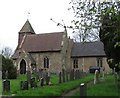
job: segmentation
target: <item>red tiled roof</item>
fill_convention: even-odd
[[[63,37],[64,32],[57,32],[55,33],[51,33],[41,34],[37,34],[27,35],[23,43],[21,48],[28,52],[38,52],[53,51],[60,51],[61,49],[61,44]]]

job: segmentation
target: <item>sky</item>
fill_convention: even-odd
[[[71,21],[73,17],[72,12],[67,10],[70,7],[69,2],[72,0],[0,0],[0,47],[7,47],[5,46],[12,48],[13,52],[17,46],[18,42],[18,33],[28,18],[36,34],[45,33],[55,32],[59,32],[64,31],[64,28],[62,27],[57,26],[57,24],[50,20],[51,18],[55,21],[58,22],[63,23],[62,20],[64,21],[65,25],[70,25]],[[68,35],[72,36],[71,35],[71,32],[69,30]],[[27,13],[29,12],[30,14]]]

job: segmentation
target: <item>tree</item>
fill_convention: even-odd
[[[104,4],[105,6],[103,10],[102,11],[101,19],[102,25],[100,29],[100,35],[99,33],[101,41],[104,43],[105,52],[107,57],[108,65],[109,63],[110,68],[114,69],[115,67],[116,72],[119,72],[120,70],[120,2],[108,2]]]
[[[77,31],[79,35],[78,36],[80,39],[80,41],[85,41],[89,40],[89,39],[93,41],[94,39],[94,34],[95,36],[99,36],[101,41],[103,42],[105,51],[107,57],[107,61],[111,69],[115,68],[117,72],[120,71],[120,2],[101,2],[97,1],[95,2],[91,0],[83,1],[85,0],[73,0],[69,3],[72,4],[71,10],[72,8],[75,15],[75,19],[72,21],[74,24],[74,26],[72,26],[74,32],[76,33],[76,31]],[[96,31],[96,32],[93,31],[97,30]],[[95,38],[99,39],[97,37]]]
[[[2,79],[8,78],[9,79],[16,79],[17,75],[17,71],[15,66],[13,64],[12,60],[9,58],[5,58],[2,54]]]
[[[72,21],[73,27],[72,25],[73,31],[73,32],[75,35],[75,40],[80,41],[78,42],[87,41],[94,41],[99,40],[99,34],[98,32],[99,30],[98,26],[100,25],[99,19],[100,21],[100,17],[98,17],[100,14],[100,9],[99,2],[94,2],[94,0],[84,0],[86,1],[80,0],[71,0],[70,5],[71,3],[71,8],[69,8],[69,10],[72,9],[74,14],[74,18],[75,17]]]
[[[10,47],[6,47],[2,49],[2,55],[4,55],[4,57],[9,58],[11,57],[12,53],[12,49]]]

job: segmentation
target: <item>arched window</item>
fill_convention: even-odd
[[[49,68],[49,59],[50,58],[46,57],[44,59],[44,68]]]
[[[26,72],[26,63],[24,59],[22,59],[20,63],[20,74],[25,74]]]

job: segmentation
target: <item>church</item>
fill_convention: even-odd
[[[63,69],[67,70],[65,71],[69,71],[72,69],[77,69],[87,72],[89,71],[89,67],[94,65],[95,66],[104,66],[106,70],[107,74],[110,70],[110,69],[106,61],[106,55],[105,55],[103,43],[98,41],[94,42],[87,42],[81,43],[73,42],[73,40],[68,37],[66,28],[63,32],[54,32],[48,33],[36,34],[29,21],[28,19],[18,33],[18,44],[14,53],[12,57],[13,62],[17,69],[17,72],[20,74],[25,74],[28,70],[32,71],[34,69],[38,70],[40,69],[44,69],[52,73],[58,73]]]

